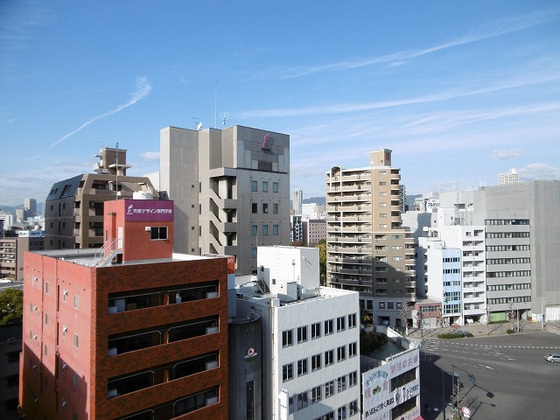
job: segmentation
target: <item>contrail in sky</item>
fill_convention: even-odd
[[[94,122],[98,120],[114,114],[136,103],[142,99],[148,96],[151,91],[151,85],[146,77],[139,76],[136,80],[136,89],[132,94],[130,100],[124,104],[119,106],[116,108],[102,114],[92,117],[76,129],[65,135],[50,145],[49,149],[57,145]]]

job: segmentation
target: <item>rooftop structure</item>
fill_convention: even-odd
[[[141,194],[149,198],[157,199],[159,196],[148,178],[127,176],[126,171],[130,166],[126,164],[126,149],[102,148],[97,156],[100,160],[94,164],[95,173],[87,173],[57,182],[52,187],[46,199],[45,208],[45,249],[99,248],[104,245],[103,226],[104,202],[117,199],[133,198],[134,194]]]

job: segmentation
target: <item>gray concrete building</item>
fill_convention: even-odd
[[[536,181],[514,184],[507,184],[481,188],[476,191],[440,193],[440,208],[452,215],[454,225],[485,226],[485,258],[487,310],[491,321],[497,321],[519,316],[539,320],[544,312],[546,320],[560,320],[560,285],[558,278],[560,267],[560,187],[560,181]]]
[[[240,126],[234,126],[222,130],[209,128],[200,131],[174,127],[164,127],[160,133],[160,164],[159,189],[175,202],[175,251],[192,254],[210,254],[233,255],[237,258],[236,274],[255,273],[257,266],[257,245],[288,245],[290,241],[290,195],[289,191],[290,153],[290,139],[288,135],[265,130]]]
[[[343,289],[359,291],[361,303],[366,310],[373,313],[375,322],[399,326],[404,322],[407,305],[416,300],[414,241],[407,229],[403,228],[401,219],[403,191],[400,185],[400,169],[391,166],[391,149],[369,152],[369,166],[363,168],[345,169],[338,166],[333,167],[326,175],[327,255],[327,281],[329,286]]]

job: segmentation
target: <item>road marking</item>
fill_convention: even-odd
[[[480,366],[490,370],[494,370],[495,369],[487,365],[479,364],[477,365]]]

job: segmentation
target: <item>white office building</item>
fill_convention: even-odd
[[[251,282],[236,286],[237,317],[257,315],[262,319],[263,331],[263,418],[279,420],[310,419],[360,419],[359,296],[357,292],[319,286],[319,258],[318,249],[275,246],[258,248],[258,275]]]

